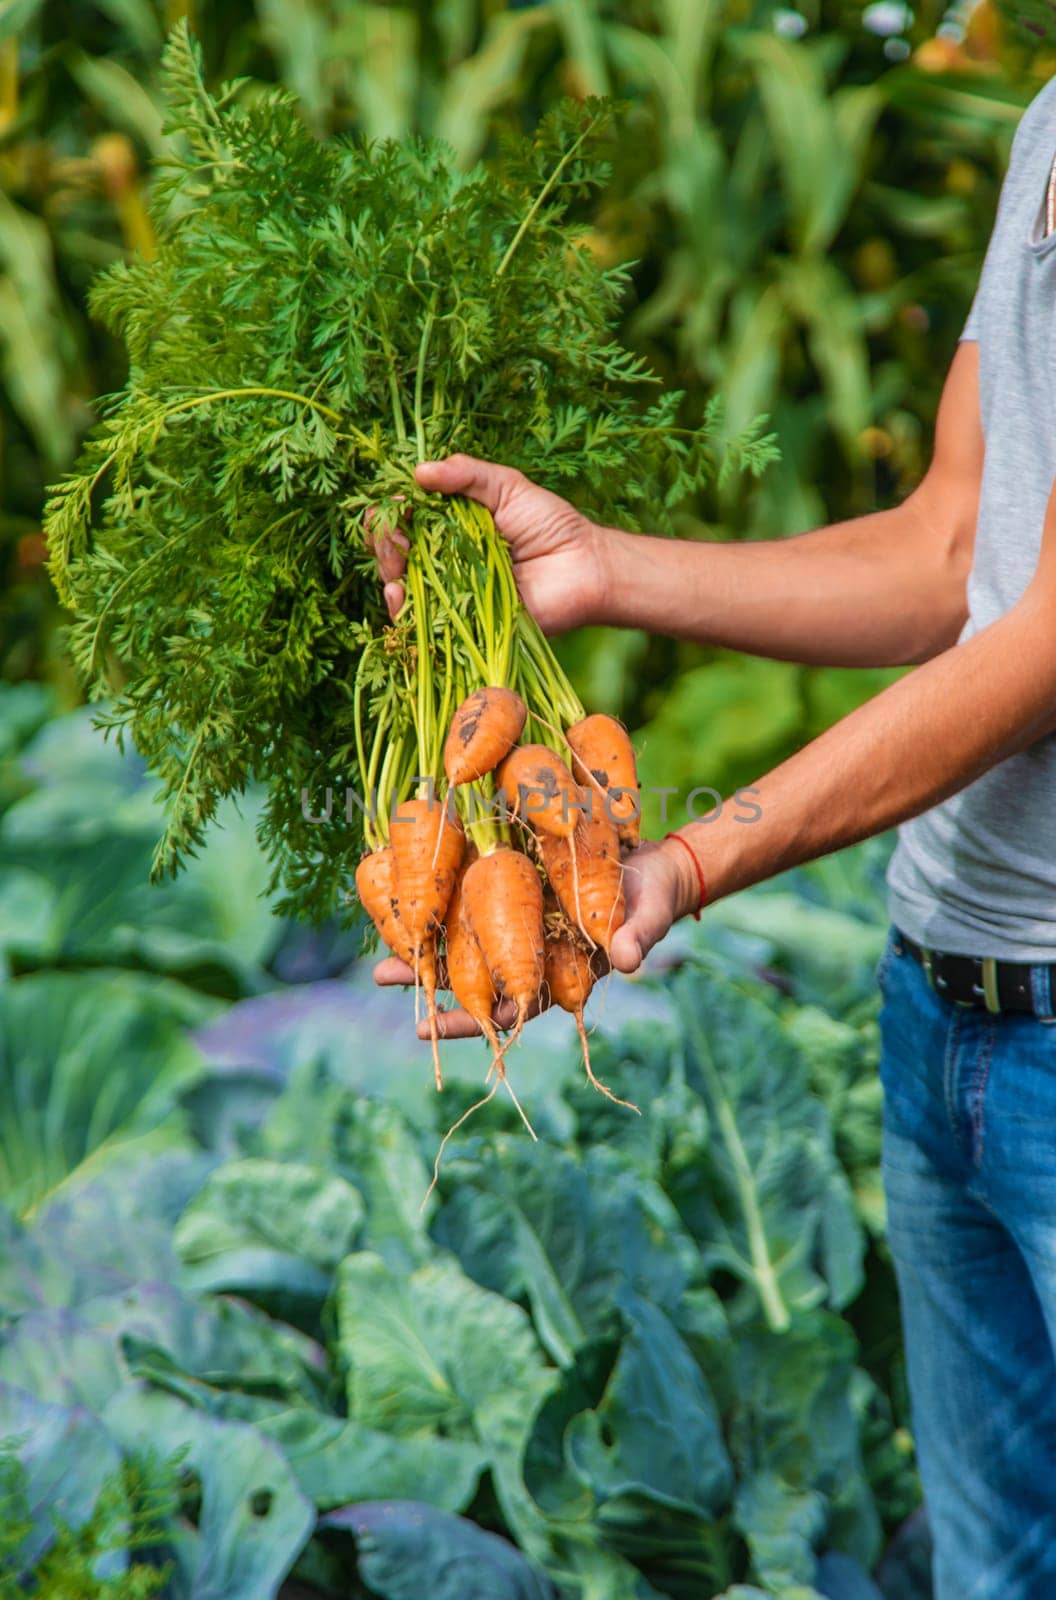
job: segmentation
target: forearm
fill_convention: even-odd
[[[935,525],[925,501],[912,497],[900,507],[784,540],[737,544],[676,541],[603,530],[601,536],[606,576],[599,622],[630,626],[773,658],[841,666],[892,665],[925,660],[954,643],[965,619],[966,545],[970,548],[963,520],[952,515],[946,528]]]
[[[985,450],[979,403],[978,346],[969,340],[959,345],[940,402],[932,464],[917,490],[898,508],[778,542],[730,545],[689,543],[641,538],[601,529],[596,545],[603,573],[600,621],[661,632],[750,653],[807,663],[850,666],[894,665],[927,660],[955,642],[963,624]]]
[[[705,867],[710,899],[718,899],[750,884],[883,831],[933,806],[1014,752],[1027,747],[1056,726],[1056,635],[1052,607],[1028,596],[1014,610],[966,643],[935,658],[850,715],[757,783],[754,797],[761,814],[754,822],[737,822],[725,809],[714,823],[694,823],[681,831]],[[687,905],[696,887],[686,879]]]

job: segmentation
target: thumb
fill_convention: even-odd
[[[624,974],[631,974],[638,970],[644,957],[644,952],[631,923],[625,923],[613,934],[609,954],[612,967]]]
[[[669,931],[671,924],[670,917],[659,903],[643,900],[614,934],[611,942],[610,957],[613,967],[626,975],[638,970],[647,954]]]
[[[612,965],[626,975],[637,971],[648,952],[667,934],[678,915],[679,895],[679,864],[662,845],[645,843],[625,859],[626,919],[613,936],[610,954]]]
[[[494,515],[499,514],[513,492],[523,481],[523,475],[515,469],[459,453],[440,460],[421,462],[414,473],[417,481],[423,489],[446,494],[461,494],[480,503]]]

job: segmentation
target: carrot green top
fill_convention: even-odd
[[[162,782],[168,805],[155,870],[173,870],[199,843],[220,799],[256,778],[268,789],[262,836],[291,909],[324,914],[337,908],[364,840],[360,811],[322,838],[301,814],[301,790],[401,791],[419,773],[439,773],[444,722],[467,690],[485,681],[510,685],[523,662],[540,713],[564,723],[577,705],[540,636],[519,647],[526,624],[491,520],[425,495],[412,478],[416,462],[457,450],[504,460],[626,525],[664,526],[673,508],[721,467],[715,447],[717,411],[685,420],[679,393],[657,393],[655,376],[613,336],[629,285],[626,268],[601,265],[574,213],[604,178],[613,111],[598,101],[561,106],[528,138],[510,142],[490,166],[461,172],[440,143],[318,142],[284,91],[205,86],[200,51],[181,24],[166,51],[169,148],[152,185],[157,257],[116,266],[97,281],[92,307],[128,345],[128,385],[107,401],[75,474],[55,489],[46,521],[53,579],[74,616],[71,638],[77,667],[97,696],[117,695],[104,721],[129,732]],[[367,508],[414,514],[407,616],[390,628],[364,532]],[[773,453],[755,430],[729,448],[724,462],[757,470]]]

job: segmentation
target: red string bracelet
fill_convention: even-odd
[[[676,832],[670,832],[665,837],[664,843],[668,840],[674,840],[686,849],[693,863],[696,873],[700,891],[700,901],[698,907],[693,913],[695,920],[700,921],[701,913],[708,900],[707,889],[703,870],[694,850],[686,839]]]

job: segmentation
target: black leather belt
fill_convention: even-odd
[[[983,1008],[994,1014],[1007,1011],[1035,1013],[1032,977],[1032,965],[1028,964],[925,950],[903,934],[897,933],[897,945],[923,966],[933,987],[944,998],[958,1005]],[[1051,968],[1052,992],[1056,996],[1056,968]]]

